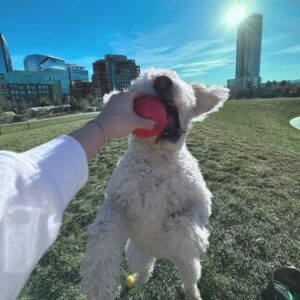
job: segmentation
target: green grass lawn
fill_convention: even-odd
[[[260,299],[261,290],[271,277],[274,269],[289,262],[300,268],[300,132],[289,126],[289,119],[300,115],[300,99],[292,99],[232,101],[227,102],[224,108],[211,116],[203,122],[194,124],[187,140],[189,148],[199,162],[206,181],[214,195],[213,204],[213,212],[209,225],[211,233],[209,251],[202,259],[203,274],[199,286],[204,299],[224,300]],[[103,191],[120,155],[127,149],[127,139],[109,143],[104,151],[97,156],[91,164],[89,181],[72,202],[65,213],[63,225],[58,239],[37,266],[19,299],[84,299],[79,288],[80,277],[79,270],[85,247],[87,237],[86,232],[87,225],[93,221],[98,207],[103,201]],[[26,125],[13,126],[0,136],[0,149],[23,151],[42,143],[60,134],[67,133],[85,123],[91,116],[82,116],[49,120],[36,124],[28,131]],[[128,290],[123,284],[118,293],[117,299],[148,300],[184,299],[181,287],[181,281],[177,269],[166,261],[159,261],[151,279],[144,287]],[[120,270],[122,281],[128,273],[124,262]]]

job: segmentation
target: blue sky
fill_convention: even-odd
[[[224,20],[228,9],[236,3],[244,3],[247,8],[247,14],[262,13],[264,18],[261,69],[262,80],[300,79],[300,0],[266,0],[262,1],[230,0],[226,1],[216,0],[113,0],[109,1],[95,0],[26,0],[2,0],[0,14],[0,30],[7,40],[15,69],[23,69],[23,59],[26,55],[35,53],[48,54],[63,58],[70,62],[85,65],[91,74],[93,61],[102,58],[106,54],[124,54],[136,60],[142,69],[152,66],[175,69],[183,79],[189,82],[200,81],[209,84],[226,84],[226,80],[235,77],[235,54],[236,28],[226,24]]]

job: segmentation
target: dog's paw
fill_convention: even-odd
[[[200,295],[200,294],[196,295],[187,295],[185,296],[185,300],[202,300],[201,296]]]
[[[185,289],[185,300],[202,300],[202,298],[201,298],[199,290],[196,284],[195,285],[187,289]]]

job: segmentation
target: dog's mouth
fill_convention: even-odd
[[[163,131],[159,136],[157,142],[161,140],[167,140],[171,142],[176,143],[180,138],[183,132],[182,131],[180,125],[180,123],[177,109],[173,106],[165,106],[167,113],[167,122],[166,126]]]
[[[173,82],[169,77],[165,76],[159,76],[153,81],[153,86],[156,92],[156,96],[162,103],[165,107],[167,114],[167,121],[166,126],[162,132],[158,137],[156,142],[158,143],[161,140],[167,140],[173,143],[176,143],[184,132],[182,130],[180,124],[178,111],[173,101],[172,96],[172,90]]]

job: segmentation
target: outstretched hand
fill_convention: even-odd
[[[105,132],[107,139],[110,140],[117,138],[121,138],[127,136],[134,130],[138,128],[153,129],[155,122],[151,120],[142,118],[137,115],[133,110],[133,103],[134,99],[138,97],[143,95],[143,93],[136,90],[134,90],[127,92],[121,92],[117,94],[112,95],[100,114],[98,115],[96,119],[102,126]]]
[[[134,99],[144,94],[135,90],[134,90],[127,92],[121,92],[112,96],[99,115],[91,122],[69,134],[69,135],[77,140],[82,146],[87,156],[89,162],[101,148],[107,140],[111,140],[117,138],[121,138],[126,136],[136,129],[140,128],[151,129],[156,125],[154,121],[142,118],[135,114],[133,110],[133,105]]]

